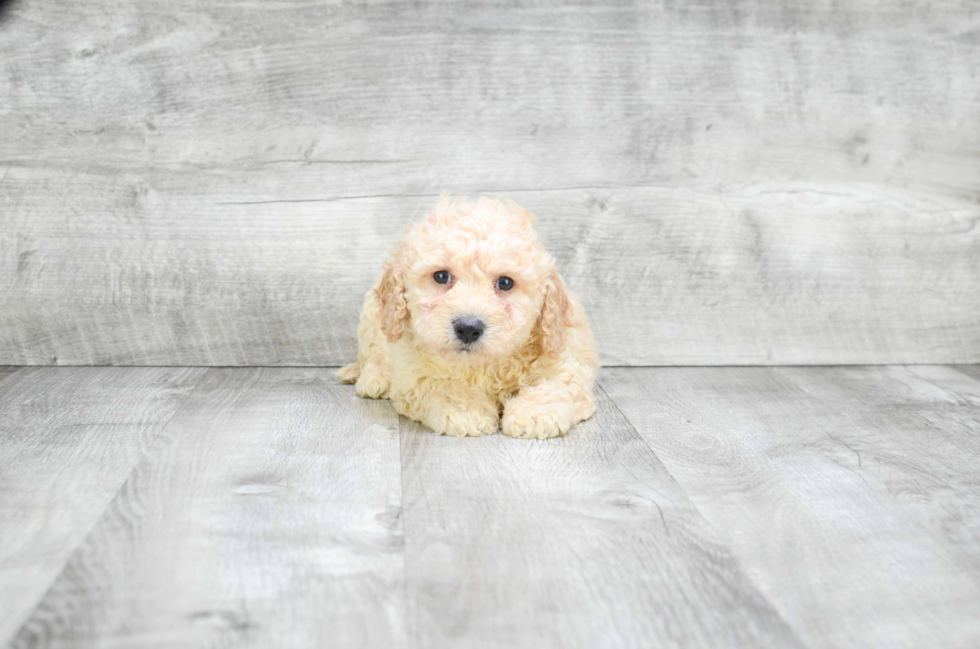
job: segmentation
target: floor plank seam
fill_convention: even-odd
[[[402,587],[403,595],[403,622],[406,631],[407,645],[410,649],[417,647],[414,631],[416,625],[410,615],[409,596],[409,587],[407,554],[408,544],[408,531],[406,523],[405,488],[405,471],[403,435],[404,434],[402,416],[396,413],[397,421],[399,468],[399,484],[400,488],[399,507],[399,513],[402,529],[402,567],[403,583]]]
[[[715,537],[715,541],[723,546],[728,552],[735,565],[749,583],[757,592],[760,598],[764,601],[802,647],[812,646],[806,642],[794,626],[788,622],[777,602],[773,601],[761,587],[757,580],[747,568],[732,546],[728,543],[722,541],[722,536],[718,531],[716,524],[706,516],[689,495],[687,491],[670,470],[643,435],[640,434],[633,422],[624,412],[619,405],[597,381],[596,386],[606,396],[636,435],[647,447],[687,499],[690,506],[712,533]],[[641,368],[621,368],[627,370]]]

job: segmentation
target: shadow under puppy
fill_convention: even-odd
[[[365,298],[358,328],[358,360],[338,371],[339,378],[353,384],[361,397],[389,398],[398,412],[422,423],[438,433],[456,436],[490,435],[498,430],[511,437],[548,438],[564,434],[575,424],[592,416],[595,409],[594,379],[598,363],[587,319],[577,299],[568,292],[551,256],[544,249],[532,227],[535,217],[513,202],[483,197],[475,201],[451,200],[445,193],[429,216],[408,226],[383,268],[383,274]]]

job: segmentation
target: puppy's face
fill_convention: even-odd
[[[483,199],[470,203],[451,203],[445,197],[427,218],[409,228],[390,261],[378,292],[385,313],[388,302],[399,300],[397,284],[389,292],[385,282],[400,284],[404,306],[400,316],[400,324],[409,328],[418,342],[448,361],[459,364],[476,364],[513,353],[530,338],[548,303],[564,301],[555,306],[562,311],[558,319],[565,319],[568,306],[551,258],[544,250],[532,229],[533,217],[512,203]],[[389,340],[398,339],[402,332],[395,325],[382,313],[382,325]]]

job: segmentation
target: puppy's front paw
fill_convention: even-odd
[[[545,439],[563,435],[571,428],[571,410],[567,403],[537,403],[532,399],[518,397],[510,400],[505,407],[501,429],[504,435],[517,438]]]
[[[447,404],[440,409],[424,423],[425,423],[436,432],[443,435],[459,437],[489,435],[495,433],[498,429],[499,421],[496,411],[490,409],[477,406],[466,407],[453,404]]]
[[[390,384],[389,380],[375,369],[371,368],[364,368],[357,379],[355,386],[358,396],[365,398],[379,399],[386,397],[389,390]]]

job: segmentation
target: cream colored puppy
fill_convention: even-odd
[[[365,298],[358,328],[358,360],[337,372],[345,382],[354,383],[361,397],[389,398],[398,412],[422,423],[438,433],[456,436],[488,435],[498,430],[511,437],[548,438],[564,434],[575,424],[590,417],[595,410],[594,377],[598,364],[592,336],[583,308],[570,293],[533,230],[534,216],[512,202],[485,198],[474,201],[453,201],[445,194],[426,218],[407,227],[383,268],[383,274]]]

